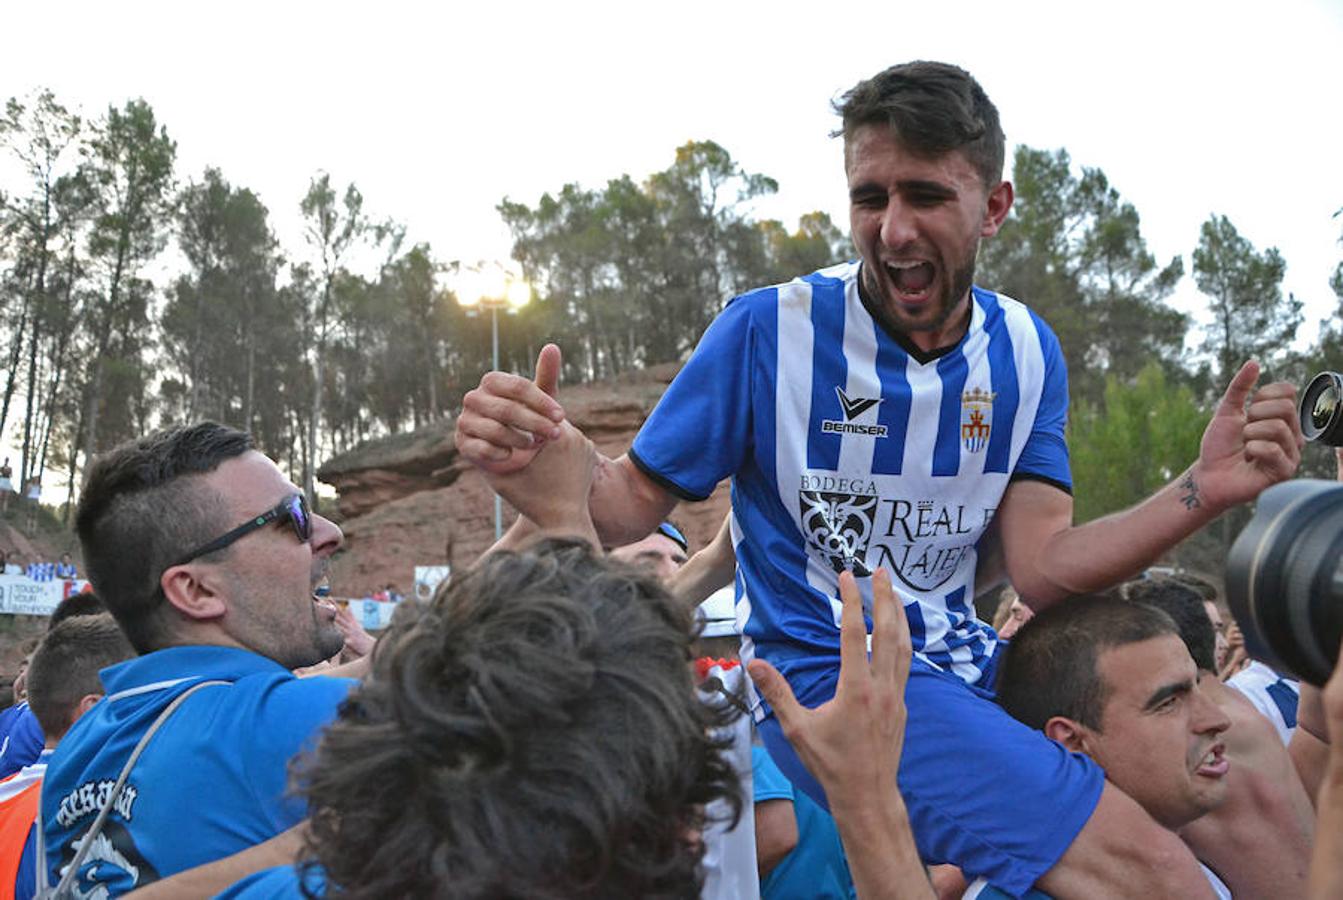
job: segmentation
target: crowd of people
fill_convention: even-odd
[[[1182,538],[1296,471],[1302,442],[1291,385],[1260,385],[1253,362],[1235,374],[1188,469],[1134,508],[1074,526],[1066,434],[1067,378],[1057,339],[1028,306],[972,284],[978,242],[995,234],[1013,204],[997,110],[971,75],[951,65],[921,62],[896,66],[858,84],[838,101],[857,260],[735,298],[709,329],[623,457],[600,456],[556,400],[559,348],[543,348],[533,377],[489,372],[463,402],[456,447],[520,514],[502,540],[424,601],[404,600],[378,640],[352,632],[323,593],[342,534],[242,432],[209,422],[163,430],[98,456],[80,496],[75,525],[94,594],[68,599],[31,655],[17,706],[0,714],[0,887],[27,896],[608,898],[625,897],[1334,897],[1343,892],[1343,673],[1320,689],[1246,659],[1210,582],[1150,568]],[[715,538],[696,552],[670,517],[678,501],[702,499],[731,477],[733,509]],[[975,615],[975,600],[1011,583],[992,626]]]
[[[78,569],[68,552],[64,553],[55,561],[37,559],[26,562],[21,554],[16,551],[0,550],[0,574],[24,576],[32,580],[42,582],[57,580],[74,580],[79,578]]]

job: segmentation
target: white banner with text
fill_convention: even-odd
[[[85,589],[87,582],[82,579],[59,579],[36,581],[24,575],[0,575],[0,614],[50,615],[62,599]]]

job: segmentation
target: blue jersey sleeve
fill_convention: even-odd
[[[720,481],[739,470],[750,452],[752,420],[751,403],[753,338],[752,315],[760,303],[756,296],[768,290],[734,299],[705,332],[695,350],[638,433],[629,454],[639,469],[675,496],[691,502],[706,499]]]
[[[1012,479],[1029,478],[1045,481],[1071,493],[1072,485],[1068,448],[1065,437],[1069,399],[1066,363],[1057,337],[1041,318],[1031,312],[1039,336],[1045,371],[1039,404],[1029,437],[1012,474]]]
[[[764,748],[758,745],[752,747],[753,761],[752,777],[753,797],[755,803],[778,799],[785,799],[790,801],[794,799],[794,787],[777,766]]]

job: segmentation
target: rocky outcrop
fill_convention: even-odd
[[[403,592],[410,590],[415,566],[450,564],[456,569],[468,564],[493,542],[493,494],[481,474],[460,459],[452,442],[452,419],[444,419],[411,433],[371,441],[326,463],[318,472],[319,479],[337,489],[337,506],[347,544],[333,562],[333,586],[338,595],[361,595],[392,582]],[[679,367],[671,363],[650,368],[627,377],[560,390],[559,398],[570,420],[595,443],[599,451],[614,458],[625,451]],[[682,504],[673,516],[686,532],[694,549],[713,538],[728,507],[726,482],[704,503]],[[505,529],[517,513],[504,504]]]
[[[343,518],[358,517],[390,502],[421,492],[449,486],[461,472],[454,464],[456,451],[453,445],[451,419],[435,421],[418,430],[365,443],[326,462],[317,472],[317,477],[338,491],[338,508]]]

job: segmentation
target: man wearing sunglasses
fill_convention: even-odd
[[[42,805],[49,884],[57,885],[103,808],[110,810],[74,876],[82,895],[101,887],[116,895],[262,842],[300,822],[304,805],[286,796],[287,764],[334,715],[353,682],[338,677],[295,678],[289,670],[329,658],[343,646],[333,609],[313,595],[343,537],[337,525],[311,513],[304,497],[268,458],[253,449],[249,435],[212,423],[164,431],[120,446],[96,460],[80,501],[76,523],[91,581],[141,657],[103,671],[106,698],[76,724],[51,760]],[[112,789],[138,745],[141,751],[114,800]],[[166,717],[160,718],[171,704],[205,682]],[[141,742],[158,720],[152,741]]]

